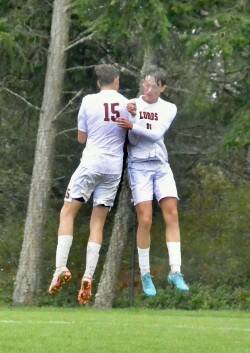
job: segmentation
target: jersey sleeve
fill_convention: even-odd
[[[124,99],[122,101],[120,111],[120,117],[123,118],[124,118],[130,121],[131,119],[131,115],[128,111],[127,109],[127,105],[129,101],[128,99],[124,97]]]
[[[86,102],[85,96],[82,101],[78,115],[78,130],[83,132],[87,133],[87,125],[86,118],[87,118],[85,110]]]
[[[137,145],[141,138],[141,135],[139,134],[135,134],[137,133],[133,131],[135,130],[130,130],[128,131],[128,135],[129,143],[132,145]],[[131,115],[129,112],[129,120],[133,125],[133,126],[135,125],[135,121],[136,117]],[[131,100],[132,101],[136,104],[137,107],[137,99],[135,98],[133,99],[128,101],[128,104]]]
[[[156,127],[155,125],[153,129],[148,129],[145,127],[137,123],[134,123],[133,126],[131,133],[131,140],[135,139],[134,135],[142,136],[147,139],[152,141],[156,141],[162,138],[166,132],[169,128],[176,115],[177,111],[177,109],[175,105],[174,104],[169,114],[167,119],[166,119],[162,122],[159,121],[158,125]]]
[[[137,145],[139,141],[141,138],[141,136],[140,135],[135,133],[131,130],[129,130],[128,135],[129,143],[132,145]]]

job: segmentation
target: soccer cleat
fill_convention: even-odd
[[[150,273],[146,273],[145,275],[141,276],[142,285],[145,295],[151,297],[156,295],[156,290],[151,277]]]
[[[178,290],[182,292],[188,292],[189,290],[189,288],[184,279],[183,274],[182,274],[179,272],[173,272],[175,273],[170,272],[168,276],[168,283],[172,285]]]
[[[81,282],[81,287],[78,294],[78,301],[80,305],[83,305],[88,303],[92,295],[92,279],[88,278],[83,278]]]
[[[62,288],[63,284],[67,283],[71,280],[72,276],[69,270],[66,267],[58,271],[57,269],[55,272],[49,288],[48,291],[49,294],[57,294],[60,290]]]

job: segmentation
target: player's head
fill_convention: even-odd
[[[100,89],[104,88],[105,87],[110,87],[116,90],[120,89],[119,88],[119,71],[117,68],[110,64],[103,64],[95,66],[95,71],[97,78],[97,83]]]
[[[161,69],[157,69],[159,68],[152,67],[144,73],[143,82],[143,95],[145,100],[150,103],[153,103],[157,101],[161,93],[165,90],[166,86],[166,77],[165,72]]]

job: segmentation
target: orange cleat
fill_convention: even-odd
[[[83,278],[81,282],[81,287],[78,294],[78,301],[80,305],[83,305],[88,303],[92,295],[92,279],[88,278]]]
[[[54,275],[49,288],[48,291],[49,294],[54,295],[58,293],[61,289],[64,284],[69,282],[71,280],[72,276],[70,272],[67,268],[65,268],[59,271],[55,271]]]

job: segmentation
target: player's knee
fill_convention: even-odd
[[[145,228],[150,229],[152,224],[152,217],[149,215],[145,214],[141,214],[140,216],[139,214],[138,221],[139,225],[144,227]]]
[[[70,218],[75,216],[74,210],[72,209],[71,204],[67,204],[65,203],[62,208],[60,212],[60,220],[62,220],[66,218],[67,218],[71,217]]]
[[[168,223],[174,224],[178,223],[178,212],[177,208],[169,208],[167,213],[166,218]]]

